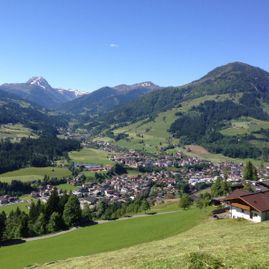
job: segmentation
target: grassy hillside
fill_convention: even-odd
[[[173,139],[171,135],[168,130],[173,122],[175,121],[177,112],[184,112],[189,110],[193,107],[198,105],[208,100],[226,100],[231,98],[227,93],[222,95],[217,95],[205,96],[183,102],[179,108],[174,108],[167,111],[159,113],[155,119],[151,120],[142,120],[137,122],[115,130],[114,131],[115,134],[121,133],[125,133],[129,135],[127,139],[123,139],[117,142],[118,145],[129,148],[139,150],[143,150],[150,153],[158,153],[162,147],[166,146],[170,143],[177,143],[180,141],[177,139]]]
[[[127,138],[114,142],[119,145],[130,149],[141,150],[145,151],[149,153],[158,154],[161,148],[167,146],[171,143],[176,144],[180,143],[180,139],[173,138],[169,132],[170,125],[175,121],[177,112],[186,112],[202,103],[206,101],[213,100],[223,101],[226,100],[233,100],[237,102],[241,96],[241,93],[233,95],[227,94],[213,95],[209,95],[182,102],[180,107],[171,109],[165,112],[160,112],[154,120],[142,120],[114,130],[115,134],[123,133],[128,134]],[[188,155],[193,156],[212,161],[231,161],[240,162],[243,160],[228,157],[220,154],[211,153],[205,150],[202,151],[196,150],[187,151],[188,146],[184,147],[183,146],[167,151],[169,153],[174,153],[177,151],[181,151]],[[260,128],[264,128],[269,127],[268,122],[258,120],[250,118],[240,119],[238,122],[246,121],[251,128],[248,130],[238,130],[235,126],[236,129],[234,133],[237,131],[243,133],[254,131]],[[113,142],[112,138],[102,137],[97,139],[105,141]],[[229,131],[232,127],[228,127],[222,130],[225,135],[229,135]]]
[[[208,220],[193,228],[187,231],[166,239],[143,244],[136,246],[106,253],[84,257],[80,257],[50,264],[39,267],[44,269],[52,268],[57,269],[64,268],[68,269],[75,268],[111,268],[162,269],[195,268],[199,269],[208,268],[224,268],[243,269],[250,268],[261,269],[269,268],[269,258],[267,254],[269,250],[269,236],[268,231],[269,227],[269,223],[254,224],[246,221],[234,220]],[[203,262],[195,266],[194,262],[197,264],[199,260]],[[215,266],[212,266],[214,261]]]
[[[25,266],[40,263],[44,263],[67,258],[98,253],[111,251],[143,243],[166,238],[185,231],[199,224],[202,220],[207,218],[208,212],[194,208],[190,210],[180,210],[175,213],[143,217],[119,221],[110,222],[105,224],[87,227],[76,230],[66,234],[51,238],[28,242],[23,244],[0,248],[0,268],[21,268]],[[94,266],[91,268],[99,268]]]
[[[182,102],[179,107],[170,109],[165,112],[160,112],[155,118],[142,120],[136,122],[113,130],[115,135],[122,133],[126,134],[129,136],[118,141],[113,142],[119,145],[131,149],[140,150],[154,154],[158,154],[162,148],[169,146],[168,144],[181,145],[167,152],[173,153],[177,151],[182,151],[189,155],[196,156],[203,159],[214,161],[230,161],[241,162],[243,158],[235,158],[222,155],[224,154],[206,151],[186,150],[189,148],[188,144],[183,145],[181,138],[176,138],[168,131],[177,118],[177,113],[187,113],[196,107],[207,101],[211,101],[222,102],[226,100],[231,100],[237,104],[242,96],[242,93],[228,94],[208,95],[192,99]],[[220,129],[220,134],[227,138],[236,136],[248,142],[262,152],[264,149],[269,147],[269,141],[267,141],[267,130],[269,130],[269,122],[266,120],[261,120],[251,117],[240,117],[242,118],[227,120]],[[110,140],[106,137],[97,139]],[[249,139],[245,137],[249,135]]]
[[[71,175],[71,173],[67,168],[51,167],[27,167],[29,168],[25,168],[14,171],[1,174],[0,175],[0,181],[5,182],[10,182],[15,179],[17,180],[26,181],[24,182],[29,181],[43,179],[46,174],[50,177],[60,178]]]

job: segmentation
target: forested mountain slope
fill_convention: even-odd
[[[216,68],[200,79],[184,86],[172,88],[168,88],[150,93],[129,104],[118,108],[104,118],[102,123],[106,128],[110,123],[115,134],[123,132],[125,136],[120,143],[124,145],[123,140],[129,143],[138,139],[142,149],[152,142],[147,139],[147,135],[154,136],[153,128],[158,138],[158,129],[165,128],[166,137],[165,145],[170,147],[175,145],[175,138],[180,145],[195,144],[202,145],[210,151],[216,153],[220,153],[230,157],[250,158],[262,158],[268,161],[269,143],[269,117],[268,113],[269,103],[269,73],[259,68],[238,62]],[[163,145],[155,145],[162,149]]]
[[[121,105],[127,104],[132,101],[136,100],[147,93],[157,90],[162,88],[150,82],[144,82],[131,85],[126,85],[124,84],[113,87],[104,87],[97,90],[88,94],[86,94],[80,97],[61,106],[60,110],[77,114],[83,113],[82,114],[89,117],[96,115],[101,115],[105,112],[111,111],[115,107]]]

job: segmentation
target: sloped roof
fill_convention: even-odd
[[[228,201],[236,199],[242,200],[242,201],[250,206],[256,210],[260,212],[268,211],[269,209],[269,191],[261,192],[251,193],[241,190],[236,190],[233,192],[224,199],[227,201]]]
[[[258,211],[264,212],[269,210],[269,191],[265,191],[267,192],[260,192],[247,195],[241,196],[240,199],[241,199],[252,207]]]
[[[259,184],[264,186],[268,188],[269,188],[269,180],[265,180],[267,181],[263,181],[259,182]]]
[[[237,189],[235,190],[227,196],[226,196],[224,200],[230,200],[238,198],[244,195],[251,194],[251,193],[241,189]]]

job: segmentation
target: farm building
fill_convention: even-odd
[[[234,191],[223,200],[229,205],[230,209],[230,214],[232,218],[243,218],[255,222],[260,222],[269,219],[269,191],[250,193],[243,190],[238,189]]]

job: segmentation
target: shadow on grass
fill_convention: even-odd
[[[21,244],[26,242],[26,240],[20,239],[15,239],[6,241],[0,243],[0,247],[2,247],[14,245]]]

